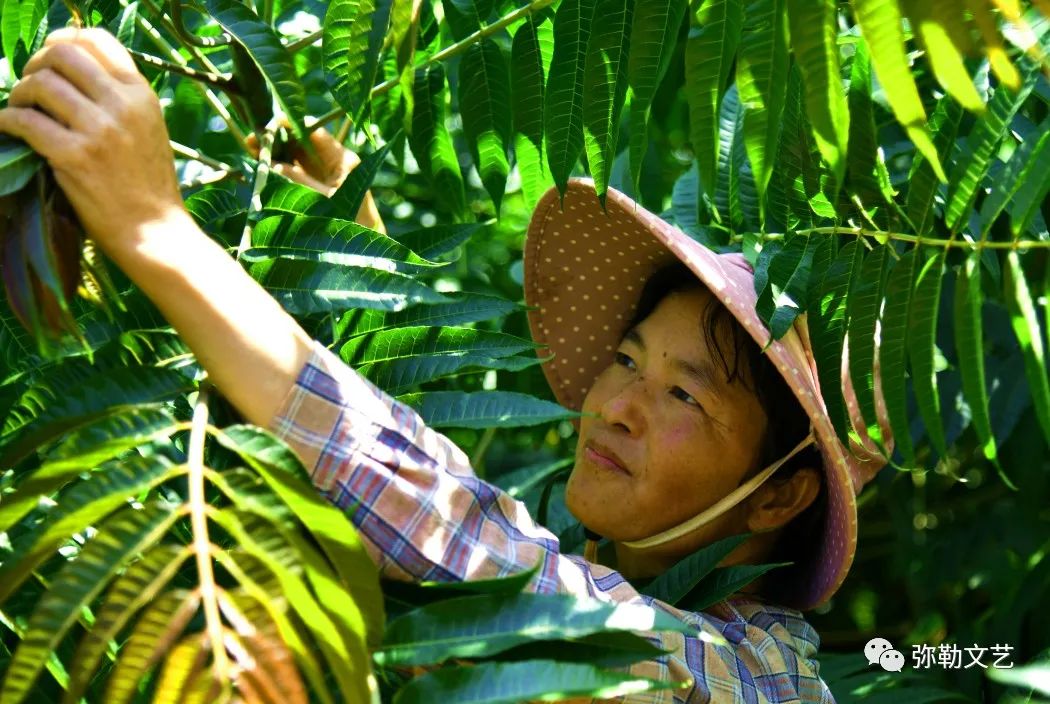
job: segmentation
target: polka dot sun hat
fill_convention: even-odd
[[[604,213],[589,179],[571,179],[560,208],[558,191],[552,187],[539,201],[528,227],[524,259],[524,285],[530,330],[536,342],[549,348],[540,352],[555,355],[542,368],[556,398],[564,406],[578,411],[595,378],[611,361],[650,274],[677,258],[687,265],[741,323],[761,347],[771,335],[757,315],[752,266],[741,253],[716,253],[610,187]],[[777,579],[779,600],[803,611],[826,603],[842,583],[853,561],[857,537],[857,493],[887,463],[868,436],[859,411],[846,364],[848,343],[843,355],[842,382],[851,420],[861,443],[851,437],[848,450],[837,437],[822,398],[804,313],[781,339],[772,343],[766,351],[785,377],[811,421],[826,478],[827,512],[809,557],[784,570]],[[893,444],[883,401],[876,353],[874,373],[876,409],[886,448],[892,452]]]

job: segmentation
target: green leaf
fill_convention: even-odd
[[[104,701],[108,704],[127,704],[138,691],[142,681],[163,653],[157,651],[166,644],[174,642],[197,611],[200,601],[200,591],[179,589],[167,592],[151,603],[140,615],[129,637],[120,649],[117,661],[108,680]]]
[[[159,591],[167,585],[192,552],[187,547],[173,544],[161,544],[149,550],[143,558],[131,564],[125,572],[114,580],[103,600],[102,605],[95,613],[94,623],[81,639],[71,666],[70,682],[63,701],[69,704],[78,702],[99,672],[99,664],[112,642],[128,622],[143,608],[155,599]]]
[[[856,287],[847,302],[849,356],[848,361],[852,386],[857,399],[860,414],[866,420],[867,435],[884,451],[881,427],[877,421],[874,390],[874,372],[876,328],[889,270],[889,247],[884,245],[877,247],[864,261]],[[884,371],[879,376],[884,379]]]
[[[658,87],[669,66],[676,47],[678,33],[688,6],[687,0],[637,0],[632,21],[630,44],[631,49],[628,65],[628,77],[630,101],[630,126],[629,162],[632,185],[638,190],[643,160],[648,144],[648,121],[652,104]]]
[[[470,46],[459,65],[459,105],[464,131],[483,185],[491,197],[498,216],[509,170],[506,153],[512,134],[509,75],[503,52],[493,40],[487,39]]]
[[[349,520],[342,512],[318,496],[313,486],[305,481],[305,473],[298,458],[291,449],[270,435],[252,426],[237,425],[226,428],[216,435],[219,442],[236,453],[255,470],[290,509],[317,541],[346,588],[350,591],[368,626],[370,639],[378,644],[383,630],[383,608],[376,567]]]
[[[880,0],[853,0],[854,13],[863,35],[871,50],[871,59],[883,90],[897,120],[905,130],[919,152],[927,159],[940,181],[947,181],[935,146],[926,127],[926,115],[913,78],[906,51],[902,20],[897,3]]]
[[[439,225],[396,235],[396,240],[425,259],[430,260],[447,253],[466,242],[482,228],[482,224],[478,223],[473,224]]]
[[[462,292],[445,293],[446,302],[436,304],[416,306],[394,313],[366,310],[349,311],[340,318],[334,329],[334,339],[339,340],[364,334],[416,325],[439,326],[450,326],[481,321],[503,316],[521,309],[520,304],[495,296]]]
[[[587,45],[583,76],[583,121],[587,158],[599,198],[604,201],[612,169],[620,127],[620,120],[627,89],[627,63],[629,52],[629,42],[634,0],[597,0]]]
[[[414,608],[452,598],[458,598],[470,594],[487,594],[512,595],[521,593],[538,572],[538,566],[531,569],[516,573],[506,577],[455,582],[437,582],[433,581],[415,582],[404,582],[393,580],[386,580],[383,584],[383,596]]]
[[[773,569],[790,565],[790,562],[769,564],[749,565],[741,565],[717,568],[712,574],[710,579],[702,582],[696,590],[683,600],[681,608],[697,612],[702,611],[736,593],[742,588]]]
[[[364,364],[426,354],[459,354],[471,352],[501,357],[541,347],[530,340],[503,333],[457,327],[442,327],[414,326],[406,328],[383,331],[353,338],[340,348],[340,356],[348,365],[355,367]]]
[[[1017,238],[1028,229],[1029,225],[1050,191],[1050,173],[1047,168],[1050,163],[1050,140],[1045,130],[1040,137],[1030,163],[1031,167],[1020,180],[1020,186],[1014,195],[1009,211],[1013,236]],[[1025,142],[1035,141],[1030,138]],[[1044,120],[1044,126],[1048,123]]]
[[[186,208],[193,216],[202,229],[210,231],[227,219],[244,213],[247,209],[245,205],[240,202],[235,193],[220,187],[210,187],[197,192],[185,199],[184,204]]]
[[[756,303],[756,311],[771,332],[770,342],[781,339],[792,326],[795,320],[805,309],[807,292],[809,287],[812,262],[820,236],[795,236],[788,237],[782,250],[776,251],[772,257]],[[760,282],[756,275],[755,282],[757,289]]]
[[[1019,91],[1015,92],[1004,85],[999,85],[988,104],[988,109],[979,117],[966,141],[967,149],[959,158],[952,174],[945,217],[946,224],[955,233],[966,225],[979,188],[983,182],[993,158],[1015,115],[1035,86],[1039,73],[1036,69],[1030,67],[1023,72],[1024,81]]]
[[[714,203],[726,224],[740,229],[744,224],[743,202],[744,182],[748,177],[742,126],[743,122],[743,111],[738,99],[736,85],[729,88],[721,102],[719,120],[719,137],[720,143]]]
[[[120,465],[112,464],[95,472],[90,481],[84,481],[74,485],[60,494],[57,506],[48,513],[41,523],[35,525],[15,543],[13,552],[0,568],[0,603],[6,600],[32,571],[53,555],[58,548],[75,534],[94,524],[122,505],[129,499],[184,472],[184,468],[173,464],[158,454],[148,458],[135,456],[124,460]],[[4,522],[9,523],[5,514]]]
[[[852,188],[865,203],[870,203],[881,194],[876,174],[879,162],[877,154],[879,147],[878,136],[874,116],[874,106],[871,94],[871,60],[866,42],[859,41],[854,44],[855,50],[851,67],[851,75],[848,96],[848,104],[850,112],[850,121],[847,171]]]
[[[0,197],[14,193],[22,189],[44,164],[44,160],[27,144],[21,140],[5,134],[0,136]]]
[[[348,117],[357,125],[368,108],[372,88],[375,84],[379,70],[379,60],[390,18],[391,3],[374,0],[332,0],[328,5],[324,20],[322,38],[322,64],[325,78],[336,100],[347,112]]]
[[[62,389],[60,396],[49,390],[39,389],[44,404],[37,414],[12,412],[6,420],[3,434],[0,438],[0,464],[10,466],[61,434],[85,424],[123,411],[137,405],[171,400],[176,396],[193,388],[193,382],[178,371],[145,366],[130,366],[123,369],[108,370],[89,377],[75,387]]]
[[[515,138],[514,147],[517,166],[520,174],[526,207],[531,210],[553,181],[544,159],[544,65],[549,63],[553,47],[552,29],[549,22],[538,23],[531,14],[514,35],[511,50],[510,74]]]
[[[841,373],[843,342],[848,326],[847,304],[858,277],[863,259],[863,248],[854,238],[841,248],[824,275],[823,280],[819,288],[820,296],[815,310],[811,309],[807,317],[820,386],[827,411],[838,436],[844,447],[849,447],[848,431],[849,423],[841,382]]]
[[[325,196],[312,188],[289,181],[279,174],[271,172],[268,176],[262,195],[263,212],[271,215],[274,211],[295,214],[313,214],[311,210],[327,208]]]
[[[253,557],[264,563],[278,582],[289,605],[309,630],[331,669],[345,701],[369,701],[369,666],[361,624],[361,615],[347,589],[343,588],[312,546],[294,532],[279,532],[268,520],[257,514],[243,511],[224,510],[213,512],[210,517],[225,530]],[[292,569],[292,565],[304,567],[309,584],[301,577],[301,571]]]
[[[328,200],[321,199],[307,211],[309,215],[329,216],[346,220],[355,220],[376,175],[388,156],[391,146],[390,140],[377,150],[361,158],[361,162],[344,180],[337,190]]]
[[[536,349],[536,345],[529,340],[501,333],[476,330],[468,328],[414,326],[407,328],[372,333],[352,338],[340,350],[341,357],[361,374],[392,395],[409,390],[412,386],[471,367],[506,369],[516,371],[542,362],[536,356],[514,357],[519,352]]]
[[[166,409],[142,405],[130,408],[118,414],[104,418],[72,434],[49,452],[46,461],[17,487],[15,492],[4,497],[4,502],[0,507],[0,531],[6,530],[37,505],[41,496],[47,496],[80,474],[115,457],[124,451],[155,439],[168,436],[176,430],[172,416]]]
[[[576,639],[556,641],[537,641],[514,647],[491,657],[490,661],[513,662],[537,659],[591,665],[607,668],[621,668],[637,663],[662,657],[673,651],[666,651],[658,647],[645,637],[626,632],[598,633]]]
[[[425,423],[435,428],[448,427],[480,428],[497,427],[518,427],[536,425],[556,420],[576,418],[580,415],[555,403],[539,399],[527,394],[513,392],[491,391],[474,392],[442,391],[432,391],[399,396],[398,400],[406,403],[417,410]]]
[[[887,282],[881,333],[880,364],[883,393],[896,448],[902,455],[907,466],[914,464],[914,449],[911,439],[906,400],[906,385],[905,355],[912,295],[919,269],[918,250],[913,248],[901,255],[891,271]]]
[[[834,0],[787,0],[792,45],[797,64],[800,68],[804,87],[805,113],[811,125],[812,133],[820,153],[835,177],[835,182],[841,184],[845,172],[849,129],[849,113],[840,73],[840,61],[837,43],[837,12]]]
[[[981,283],[980,253],[974,252],[969,255],[958,271],[955,283],[953,317],[959,372],[965,397],[970,409],[971,418],[983,455],[995,465],[1000,476],[1009,488],[1016,490],[1015,486],[1003,470],[999,461],[995,440],[991,426],[984,360],[984,336],[982,314],[984,296]]]
[[[244,47],[271,87],[275,97],[291,124],[293,133],[300,141],[308,142],[304,121],[307,111],[305,90],[296,72],[293,57],[270,26],[261,20],[249,7],[234,0],[203,0],[210,15]]]
[[[691,129],[690,134],[697,161],[701,186],[708,193],[714,193],[719,160],[721,103],[742,31],[743,11],[741,0],[703,0],[692,21],[685,52],[685,77]]]
[[[550,692],[557,692],[560,698],[581,697],[588,699],[606,699],[662,689],[668,689],[684,686],[680,683],[642,678],[628,673],[605,670],[593,666],[545,660],[532,660],[512,663],[484,663],[474,666],[443,668],[416,678],[400,689],[394,698],[394,704],[427,704],[438,701],[448,704],[510,704],[550,697]]]
[[[441,64],[435,64],[415,72],[412,91],[414,104],[409,141],[412,151],[421,170],[431,183],[437,195],[436,203],[457,217],[462,217],[467,209],[462,176],[452,141],[445,124],[445,77]]]
[[[935,220],[934,203],[940,184],[929,162],[920,154],[916,154],[908,176],[906,211],[908,217],[915,227],[917,234],[924,235],[930,231]],[[963,113],[961,106],[950,97],[946,96],[938,101],[930,120],[930,128],[933,133],[933,140],[941,162],[945,164],[954,144]]]
[[[1005,282],[1005,295],[1013,328],[1024,358],[1026,374],[1036,415],[1048,444],[1050,444],[1050,385],[1047,378],[1047,361],[1044,346],[1044,338],[1034,306],[1034,298],[1029,290],[1018,251],[1010,250],[1007,255],[1007,264]]]
[[[152,502],[142,509],[128,508],[118,513],[101,525],[97,534],[80,551],[79,555],[56,575],[30,617],[21,641],[8,666],[0,697],[0,704],[18,704],[25,697],[51,652],[76,620],[79,613],[109,583],[116,571],[136,554],[158,541],[180,515],[172,507]]]
[[[248,272],[261,284],[292,314],[307,314],[342,310],[353,307],[398,311],[414,303],[436,303],[445,301],[443,296],[410,276],[369,268],[353,267],[321,262],[287,259],[270,259],[252,264]]]
[[[902,0],[901,6],[909,18],[911,27],[923,47],[934,75],[942,87],[963,107],[975,113],[984,112],[985,104],[975,87],[965,66],[963,54],[968,52],[972,44],[963,12],[963,5],[955,0]]]
[[[932,443],[942,458],[947,458],[947,445],[942,424],[940,402],[937,390],[935,364],[936,336],[941,287],[944,274],[945,260],[943,252],[939,252],[923,263],[910,304],[907,340],[908,353],[912,375],[913,387],[923,421]]]
[[[789,66],[786,0],[756,0],[746,7],[736,66],[736,79],[740,100],[744,107],[744,137],[746,151],[753,170],[763,221],[766,190],[772,174],[781,118],[785,103]]]
[[[980,218],[982,222],[981,235],[986,238],[998,216],[1017,192],[1034,179],[1039,182],[1035,189],[1037,191],[1042,188],[1042,183],[1047,181],[1046,164],[1050,154],[1050,120],[1044,120],[1038,129],[1037,135],[1023,140],[1017,144],[1005,166],[997,175],[980,208]]]
[[[324,261],[350,266],[411,274],[423,273],[445,265],[425,260],[395,240],[351,221],[319,216],[302,216],[281,215],[264,218],[253,229],[253,248],[242,255],[242,259],[250,262],[265,258],[278,257]]]
[[[688,594],[709,574],[713,571],[720,562],[742,543],[750,537],[751,533],[744,533],[721,539],[704,547],[681,560],[668,570],[661,574],[643,589],[642,593],[671,605],[675,605]]]
[[[554,24],[554,48],[546,88],[544,103],[544,119],[548,164],[556,185],[563,194],[569,177],[578,160],[584,145],[583,122],[583,88],[586,53],[595,0],[563,0],[556,13]]]
[[[451,599],[426,605],[388,623],[384,644],[374,655],[376,662],[386,667],[395,666],[437,664],[452,659],[488,656],[533,640],[576,638],[607,631],[673,631],[689,633],[692,628],[666,613],[640,604],[606,604],[569,595],[520,593],[515,595],[488,594]]]

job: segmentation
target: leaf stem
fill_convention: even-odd
[[[205,493],[204,468],[204,448],[208,424],[208,402],[210,394],[210,384],[205,380],[200,387],[194,407],[187,456],[189,499],[194,551],[199,575],[201,595],[206,627],[213,654],[213,668],[220,673],[225,673],[228,668],[227,655],[224,644],[222,623],[217,600],[217,587],[211,561],[207,519],[208,504]]]
[[[897,240],[919,244],[921,240],[922,246],[942,247],[946,249],[954,247],[978,250],[985,248],[1021,250],[1036,249],[1050,249],[1050,240],[1016,240],[1012,242],[991,242],[987,241],[969,242],[958,241],[954,237],[947,239],[924,237],[903,233],[873,230],[856,227],[833,226],[804,229],[793,231],[796,235],[830,234],[856,235],[862,237],[870,237],[880,240]],[[786,233],[769,233],[763,236],[766,240],[783,239]],[[742,240],[742,235],[735,235],[732,240]]]
[[[259,157],[253,181],[252,192],[242,236],[236,252],[236,258],[239,260],[243,253],[252,246],[251,237],[253,228],[262,209],[262,203],[261,196],[266,184],[271,167],[272,153],[277,131],[280,127],[281,115],[279,111],[275,111],[274,115],[264,129],[259,140]]]

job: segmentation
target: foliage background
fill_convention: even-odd
[[[1034,683],[1013,689],[994,682],[981,669],[937,669],[904,677],[867,670],[859,654],[869,637],[886,637],[909,656],[912,644],[1013,645],[1013,663],[1050,663],[1050,486],[1045,356],[1047,308],[1048,87],[1044,56],[1023,57],[1024,35],[1007,30],[1005,52],[1026,77],[1020,99],[1002,87],[1011,80],[992,44],[963,48],[973,96],[955,78],[935,77],[928,55],[948,50],[921,44],[908,27],[907,80],[878,81],[885,45],[867,51],[856,24],[858,10],[884,11],[896,3],[753,2],[535,2],[527,13],[511,2],[272,2],[256,7],[292,48],[299,90],[272,80],[276,58],[262,67],[294,124],[306,115],[358,118],[342,135],[360,154],[376,154],[372,189],[392,237],[417,250],[448,223],[483,223],[461,240],[448,267],[411,275],[439,292],[461,291],[521,301],[523,235],[532,206],[543,188],[572,174],[589,174],[637,199],[711,246],[743,248],[770,276],[762,292],[767,314],[790,323],[803,300],[817,303],[836,290],[832,262],[863,229],[863,239],[888,261],[914,250],[914,236],[989,242],[1035,241],[1016,259],[1030,290],[1028,316],[1005,284],[1011,268],[1006,247],[967,257],[968,248],[949,249],[920,282],[913,273],[902,289],[877,289],[900,306],[923,296],[907,352],[896,375],[914,452],[901,452],[860,497],[860,543],[850,579],[831,603],[809,616],[822,637],[823,670],[840,701],[938,701],[953,692],[975,701],[1024,701]],[[175,150],[188,204],[205,229],[235,250],[246,227],[270,214],[295,212],[297,192],[246,155],[232,126],[275,129],[265,109],[224,121],[186,75],[146,66],[164,104],[172,141],[200,151]],[[88,413],[73,408],[90,374],[80,349],[70,345],[58,364],[47,367],[5,310],[0,349],[7,366],[2,394],[6,450],[35,438],[42,449],[112,406],[143,403],[133,384],[110,392]],[[559,481],[576,440],[567,419],[510,427],[458,418],[442,429],[471,455],[477,473],[517,492],[570,544],[574,528],[561,500]],[[114,323],[85,307],[79,316],[98,359],[177,367],[191,380],[194,367],[177,338],[163,332],[145,304]],[[518,392],[552,401],[539,366],[484,355],[472,364],[439,374],[419,374],[406,391]],[[244,259],[318,338],[334,344],[342,309],[363,305],[349,290],[335,304],[316,294],[320,274],[297,267],[299,279],[283,289],[266,279],[271,252]],[[178,47],[179,37],[153,0],[127,5],[103,1],[85,8],[85,17],[113,28],[134,49],[173,60],[159,42]],[[802,68],[790,68],[786,47],[771,46],[768,73],[784,83],[780,115],[770,99],[740,101],[742,48],[787,11],[793,13],[791,45]],[[63,4],[6,0],[0,16],[4,54],[15,70],[36,41],[70,16]],[[985,294],[977,302],[984,334],[960,338],[954,310],[959,273],[974,271]],[[925,120],[908,123],[900,104],[913,80],[949,183],[940,186],[914,145],[923,140]],[[619,48],[635,22],[660,36],[642,82]],[[958,340],[979,348],[986,377],[981,399],[965,386]],[[220,37],[221,29],[207,17],[227,8],[216,0],[184,14],[188,27],[202,37]],[[523,309],[469,327],[528,338]],[[176,54],[201,69],[203,55],[228,72],[231,58],[225,49],[179,49]],[[808,101],[821,70],[846,84],[820,106]],[[603,80],[586,79],[589,32],[601,40]],[[852,289],[826,308],[828,339],[842,336],[834,310],[852,306]],[[832,43],[803,34],[803,12],[816,12],[816,27],[831,26]],[[6,492],[40,460],[30,457],[2,474]],[[528,93],[528,65],[544,66],[547,91]],[[476,48],[450,52],[480,27],[498,25]],[[1046,20],[1022,6],[1034,34],[1045,46]],[[772,175],[761,193],[753,177],[763,153]],[[161,393],[184,418],[190,407],[174,388]],[[265,195],[263,212],[245,208],[254,189]],[[990,5],[973,3],[971,16],[999,18]],[[519,36],[535,28],[537,58]],[[70,402],[51,415],[59,388]],[[360,87],[386,85],[367,102]],[[864,70],[862,55],[875,57],[875,76]],[[219,402],[216,423],[235,419]],[[233,63],[246,85],[259,78]],[[522,95],[547,98],[544,109]],[[410,359],[414,371],[429,357]]]

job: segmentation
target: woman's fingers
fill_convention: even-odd
[[[37,107],[65,126],[79,129],[98,120],[100,116],[99,108],[64,77],[53,69],[45,67],[23,77],[12,90],[9,97],[9,106],[30,108]]]
[[[93,54],[72,42],[47,45],[30,57],[23,70],[23,78],[45,70],[51,70],[61,75],[84,95],[93,100],[98,101],[108,96],[112,89],[111,83],[112,79],[105,67]]]
[[[73,44],[82,48],[92,55],[111,76],[124,83],[138,83],[144,80],[126,48],[108,31],[97,28],[84,29],[68,27],[57,30],[49,35],[45,41],[45,47],[58,46],[65,44]]]
[[[333,188],[328,184],[321,181],[316,178],[308,171],[298,164],[290,164],[281,162],[274,164],[273,169],[275,172],[292,181],[311,188],[326,196],[331,195]]]
[[[44,113],[32,108],[20,107],[7,107],[0,110],[0,133],[7,133],[20,138],[30,145],[35,151],[49,161],[61,160],[75,143],[75,133]]]

